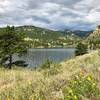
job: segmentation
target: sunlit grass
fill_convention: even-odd
[[[94,89],[100,89],[100,56],[98,55],[98,51],[94,51],[90,53],[82,56],[77,57],[68,61],[65,61],[60,64],[51,64],[49,68],[43,69],[39,69],[33,70],[22,68],[14,68],[11,70],[6,69],[2,68],[0,70],[0,100],[80,100],[78,92],[80,87],[82,87],[80,88],[88,88],[92,90],[93,88],[89,88],[93,85],[94,87],[96,84],[96,88]],[[79,84],[77,89],[76,87],[75,89],[76,85],[74,86],[76,96],[75,94],[73,97],[75,99],[65,99],[68,94],[65,92],[63,91],[67,88],[70,88],[70,92],[74,90],[72,88],[68,87],[70,81],[73,81],[77,83],[77,81],[80,81],[80,79],[75,80],[74,78],[76,75],[80,75],[82,76],[81,80],[82,82],[81,86]],[[87,98],[82,100],[86,100],[88,97],[89,100],[93,100],[86,95],[89,95],[83,91],[82,92],[82,98]],[[92,78],[87,75],[92,75],[93,78],[92,79],[96,81],[90,82]],[[91,84],[88,86],[85,80],[88,80]],[[99,98],[98,100],[100,100],[99,95],[97,98]],[[90,95],[92,98],[92,93]],[[87,87],[83,86],[86,85],[87,85]],[[72,85],[73,87],[73,82]]]

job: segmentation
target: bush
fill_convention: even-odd
[[[62,72],[61,67],[61,65],[59,64],[53,64],[50,68],[44,71],[44,75],[48,76],[51,75],[57,75],[57,74]]]
[[[63,100],[83,100],[83,98],[81,97],[88,98],[90,100],[100,100],[100,91],[98,90],[96,80],[90,75],[89,75],[85,77],[79,76],[79,75],[75,77],[74,76],[74,80],[73,78],[69,83],[68,87],[66,88],[64,88],[63,93],[64,93],[64,97],[65,99]],[[96,99],[93,99],[94,98]]]
[[[76,56],[86,54],[88,51],[87,45],[86,45],[82,43],[78,43],[77,47],[76,48],[75,54]]]
[[[40,67],[43,69],[50,69],[51,65],[53,62],[51,60],[47,59],[43,65]]]

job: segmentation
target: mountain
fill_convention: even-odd
[[[75,32],[67,31],[67,33],[64,31],[59,31],[51,30],[47,29],[34,26],[25,26],[27,25],[23,26],[16,27],[16,31],[18,32],[22,32],[26,33],[27,36],[31,38],[35,39],[39,38],[37,39],[51,40],[58,40],[60,38],[64,38],[68,36],[71,38],[73,37],[77,38],[80,36],[74,33]]]
[[[34,43],[33,42],[35,48],[36,47],[41,47],[39,46],[48,47],[59,47],[71,45],[75,44],[76,40],[77,42],[79,37],[71,33],[67,34],[65,34],[65,32],[60,31],[56,31],[43,28],[32,26],[18,26],[20,27],[16,27],[16,31],[19,32],[24,32],[25,33],[28,38],[29,36],[28,40],[29,38],[33,39]]]
[[[23,26],[19,26],[15,27],[15,32],[20,34],[25,33],[26,37],[25,40],[28,41],[30,40],[32,43],[34,48],[35,47],[42,47],[40,46],[47,47],[61,47],[65,46],[66,47],[71,46],[75,45],[74,46],[78,43],[77,42],[82,40],[82,37],[88,37],[89,34],[93,32],[92,31],[88,31],[76,30],[69,30],[69,29],[62,31],[58,31],[47,29],[34,26],[30,25],[25,25]],[[6,29],[4,28],[0,28],[0,33],[2,33],[3,29]]]
[[[25,26],[21,26],[15,27],[17,33],[18,32],[22,32],[26,33],[27,36],[33,38],[40,38],[49,39],[47,38],[51,39],[49,38],[56,39],[60,37],[67,36],[65,35],[70,35],[70,36],[74,35],[78,37],[80,37],[89,36],[91,32],[92,33],[94,31],[89,31],[77,30],[73,30],[67,29],[63,31],[59,31],[51,30],[47,29],[34,26],[30,25],[23,25]],[[2,29],[4,28],[0,28],[0,32]]]
[[[67,29],[63,31],[56,31],[47,29],[34,26],[30,26],[24,25],[26,26],[22,26],[16,27],[17,30],[27,32],[27,35],[29,35],[34,38],[37,38],[38,36],[38,38],[42,36],[42,38],[46,38],[47,40],[48,37],[53,39],[54,37],[54,39],[60,37],[68,35],[70,35],[74,34],[76,36],[81,37],[88,36],[94,31],[90,31],[76,30],[71,30]]]
[[[41,39],[50,39],[54,40],[65,35],[61,34],[63,33],[59,31],[55,31],[43,28],[32,26],[18,26],[20,27],[16,27],[16,31],[19,32],[25,32],[28,37],[35,39],[37,38],[39,39],[43,38]]]
[[[15,32],[20,34],[24,33],[26,36],[25,40],[27,41],[31,41],[31,42],[34,48],[35,47],[62,47],[66,46],[66,47],[70,45],[72,46],[72,45],[76,44],[76,41],[79,41],[79,37],[76,35],[70,32],[68,33],[70,34],[66,34],[66,32],[60,31],[56,31],[47,29],[34,26],[28,25],[24,25],[26,26],[21,26],[15,27]],[[0,34],[1,33],[4,28],[1,28],[0,30]]]
[[[84,36],[86,37],[90,35],[93,31],[84,31],[80,30],[76,30],[74,31],[73,32],[73,33],[81,37],[85,37]]]
[[[82,37],[86,37],[90,35],[93,31],[92,30],[90,31],[78,30],[68,30],[68,29],[64,31],[66,34],[70,34],[71,33],[76,35],[77,36]]]

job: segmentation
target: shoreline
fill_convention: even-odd
[[[53,47],[49,48],[48,46],[48,48],[44,48],[43,46],[43,48],[39,47],[35,48],[30,48],[33,49],[64,49],[75,48],[75,46],[71,47]]]

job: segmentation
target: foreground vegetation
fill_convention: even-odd
[[[65,61],[59,64],[50,64],[49,62],[49,67],[43,67],[43,69],[39,68],[35,70],[26,69],[20,68],[13,68],[12,70],[8,70],[3,68],[0,68],[0,100],[100,100],[100,59],[100,55],[99,51],[94,51],[90,53],[82,56],[77,57],[68,61]],[[46,66],[45,63],[44,66]]]

